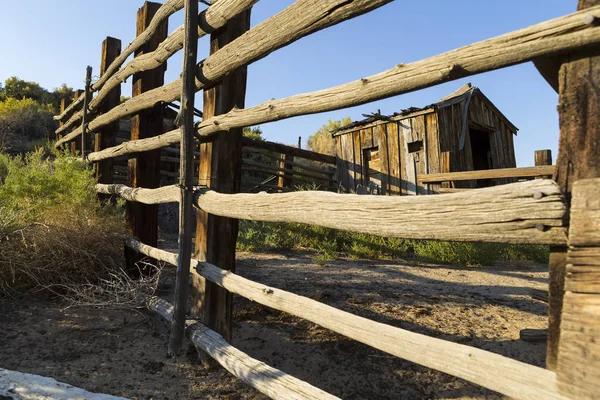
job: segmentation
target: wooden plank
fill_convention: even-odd
[[[559,104],[558,108],[560,125],[559,150],[554,177],[569,201],[573,183],[580,179],[596,178],[600,176],[600,108],[600,100],[597,94],[600,83],[600,57],[596,52],[591,54],[583,49],[561,56],[561,65],[557,78],[559,93]],[[561,338],[561,321],[562,299],[564,292],[566,261],[564,256],[566,249],[555,249],[562,256],[554,258],[551,251],[550,278],[549,337],[547,351],[547,366],[556,370]],[[579,12],[597,9],[600,5],[600,0],[579,0],[578,5]],[[591,13],[583,19],[588,26],[597,28],[598,14],[593,19]],[[588,386],[583,382],[582,387]]]
[[[121,52],[121,41],[115,38],[107,37],[102,44],[102,52],[100,66],[100,73],[102,77],[106,73],[109,65],[113,63]],[[120,129],[120,122],[116,121],[97,131],[95,139],[94,150],[96,152],[116,145],[116,137],[117,133]],[[100,183],[109,184],[113,182],[113,177],[114,173],[113,166],[113,159],[106,159],[95,164],[96,182]],[[107,112],[120,103],[121,89],[119,84],[111,90],[106,99],[98,108],[98,112],[103,113]]]
[[[566,399],[556,390],[556,376],[553,372],[480,349],[431,337],[370,320],[335,308],[311,299],[252,281],[208,263],[193,260],[196,271],[207,279],[220,285],[232,293],[245,297],[253,301],[307,320],[350,338],[396,356],[436,370],[444,372],[517,399]],[[177,262],[175,254],[154,248],[131,239],[126,241],[127,245],[147,255],[175,265]],[[395,197],[379,196],[357,196],[384,199],[392,199]],[[422,196],[421,198],[434,198],[442,196]]]
[[[69,139],[70,140],[72,140],[70,144],[71,151],[71,155],[74,156],[81,152],[81,141]],[[79,89],[74,92],[73,98],[74,100],[84,95],[85,91],[81,89]],[[65,137],[69,135],[65,135],[61,140],[63,140],[66,144],[67,140]],[[82,100],[81,105],[82,106],[83,105],[83,101]]]
[[[417,195],[417,181],[415,161],[413,155],[409,152],[408,143],[413,142],[416,138],[413,132],[413,118],[399,122],[400,140],[400,157],[404,162],[402,163],[401,180],[403,189],[401,193],[408,195]]]
[[[353,152],[354,156],[354,180],[356,185],[355,190],[358,191],[358,185],[364,185],[363,174],[363,169],[364,163],[361,145],[360,131],[356,131],[351,134]]]
[[[509,168],[485,170],[469,171],[455,172],[423,175],[419,177],[419,181],[425,183],[431,183],[449,181],[455,181],[479,179],[513,178],[535,177],[553,174],[555,170],[554,164],[549,166],[526,167],[518,168]]]
[[[402,193],[401,184],[401,168],[402,166],[400,156],[400,148],[401,144],[399,130],[399,123],[395,122],[391,122],[386,125],[388,143],[387,150],[388,148],[389,170],[389,177],[390,195],[399,195]]]
[[[272,52],[314,32],[336,24],[378,8],[393,0],[354,0],[350,3],[346,0],[302,0],[293,3],[281,12],[259,24],[232,45],[225,48],[202,61],[197,68],[197,77],[203,77],[197,81],[196,90],[201,90],[212,85],[234,71],[266,56]],[[151,107],[160,102],[167,103],[176,101],[179,97],[180,78],[159,89],[138,99],[131,99],[113,110],[110,116],[106,115],[100,116],[90,125],[90,129],[95,130],[104,124]],[[77,136],[81,131],[74,131],[71,135]]]
[[[548,329],[522,329],[520,332],[520,339],[524,341],[531,342],[546,342],[548,337]]]
[[[418,177],[423,175],[427,175],[429,166],[428,165],[427,138],[427,134],[425,120],[425,115],[420,115],[413,118],[413,133],[418,140],[422,142],[421,150],[417,153],[413,153],[412,155],[414,162],[417,186],[417,194],[421,195],[428,194],[427,185],[419,182]]]
[[[560,244],[566,242],[563,217],[566,211],[560,191],[552,180],[536,180],[439,196],[423,196],[419,198],[376,196],[343,195],[325,192],[299,192],[287,194],[225,195],[210,191],[196,198],[196,206],[207,212],[232,218],[278,222],[293,222],[314,224],[331,228],[384,236],[421,239],[546,244]],[[363,224],[368,219],[371,224]]]
[[[328,399],[339,399],[296,378],[255,359],[242,352],[227,342],[222,336],[200,323],[188,321],[185,331],[187,336],[197,349],[210,355],[215,361],[232,374],[257,390],[273,399],[280,399],[284,400],[291,399],[297,400]],[[170,323],[174,320],[174,307],[166,301],[157,297],[149,297],[147,304],[148,309],[158,313]]]
[[[228,114],[204,120],[198,127],[200,136],[209,136],[216,132],[237,127],[252,126],[297,116],[341,109],[405,93],[472,75],[530,61],[539,56],[564,53],[577,49],[590,48],[600,43],[599,28],[590,26],[583,22],[584,16],[589,15],[600,17],[600,6],[542,23],[424,60],[409,64],[401,64],[385,72],[332,88],[271,101],[243,110],[235,110]],[[170,132],[161,137],[135,143],[128,143],[113,149],[95,154],[92,160],[162,147],[178,142],[177,134]],[[126,106],[118,110],[109,118],[101,120],[97,117],[91,129],[96,129],[102,123],[110,122],[110,118],[118,118],[140,108],[161,100],[165,101],[169,96],[158,96],[156,92],[128,111]],[[223,61],[223,68],[227,69],[231,62]],[[258,49],[256,53],[264,57],[264,50]],[[353,1],[348,7],[358,6],[357,1]],[[374,6],[375,0],[365,1]],[[233,52],[230,59],[237,59]],[[306,9],[299,12],[306,14]],[[536,45],[530,46],[534,40]]]
[[[600,263],[600,234],[598,228],[600,224],[600,178],[576,180],[572,187],[572,200],[570,214],[569,245],[564,286],[564,295],[561,314],[557,374],[559,389],[567,397],[580,399],[596,399],[600,390],[600,344],[598,340],[600,333]]]
[[[438,119],[435,113],[425,114],[425,119],[427,159],[428,164],[426,173],[429,174],[442,172],[440,166],[440,151],[439,142]],[[427,184],[427,193],[438,193],[440,186],[439,184]]]
[[[128,160],[128,177],[131,187],[156,188],[160,186],[160,150],[156,149],[152,151],[138,154]],[[156,245],[158,237],[158,206],[133,203],[127,203],[128,219],[133,235],[149,245]],[[131,118],[131,140],[135,140],[153,137],[162,133],[163,125],[161,104],[157,104],[152,109],[143,111]],[[134,75],[132,85],[132,97],[142,96],[146,92],[164,85],[165,64],[164,67],[139,73]],[[136,22],[136,29],[137,35],[141,35],[151,24],[153,17],[161,7],[160,3],[145,2],[143,7],[138,10]],[[164,20],[150,39],[134,53],[136,57],[154,50],[162,40],[166,37],[168,28],[168,20]],[[126,270],[134,275],[139,270],[135,265],[139,260],[135,253],[126,252]]]
[[[180,111],[178,121],[181,131],[180,164],[179,186],[180,190],[179,209],[178,256],[174,297],[173,320],[171,326],[167,353],[171,356],[177,356],[181,351],[184,335],[188,301],[190,263],[192,251],[193,221],[194,212],[192,200],[194,189],[194,135],[195,69],[197,61],[198,39],[198,0],[185,0],[184,9],[184,37],[181,100]]]
[[[301,158],[333,165],[336,164],[335,156],[332,156],[307,150],[300,149],[274,142],[254,140],[243,136],[242,142],[244,146],[260,149],[268,150],[277,153],[283,153],[291,155],[297,158]]]
[[[389,145],[387,127],[388,124],[380,124],[373,127],[373,137],[374,145],[378,148],[380,160],[381,186],[381,195],[390,195],[390,174]]]
[[[206,143],[206,152],[211,154],[207,162],[201,161],[199,173],[200,178],[210,177],[208,187],[221,193],[239,193],[241,178],[242,146],[242,127],[216,136],[210,143]],[[235,258],[238,229],[238,221],[234,219],[198,213],[197,219],[195,257],[218,265],[227,270],[235,271]],[[224,336],[227,340],[231,340],[232,302],[231,294],[194,273],[192,283],[192,318],[201,318],[205,325]],[[230,74],[212,89],[204,91],[204,119],[227,113],[234,109],[243,109],[245,104],[247,68],[243,67]],[[210,57],[221,52],[250,29],[250,8],[230,20],[224,28],[211,34]],[[210,4],[215,4],[222,0],[213,0]]]
[[[280,169],[284,170],[283,175],[278,176],[278,186],[285,187],[293,187],[293,176],[294,172],[292,167],[291,172],[285,172],[287,170],[285,161],[293,162],[293,156],[286,154],[281,154],[281,160],[279,164]]]

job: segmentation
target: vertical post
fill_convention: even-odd
[[[534,153],[534,162],[535,166],[545,166],[552,165],[552,154],[551,150],[547,149],[543,150],[535,150]],[[552,177],[550,176],[545,176],[541,177],[537,177],[536,179],[548,179]]]
[[[81,156],[84,161],[89,153],[90,146],[89,142],[87,125],[89,120],[88,111],[89,113],[89,103],[91,99],[91,85],[92,67],[87,65],[86,71],[85,90],[85,94],[83,106],[82,128],[81,139]]]
[[[160,186],[160,149],[138,153],[128,160],[128,177],[131,187],[156,188]],[[133,235],[137,237],[142,242],[151,246],[156,246],[158,237],[158,205],[148,205],[135,202],[128,202],[128,216]],[[163,119],[162,104],[157,104],[153,108],[142,111],[131,119],[131,141],[156,136],[163,132]],[[132,86],[132,97],[137,96],[147,91],[163,86],[166,63],[157,68],[134,74]],[[138,9],[136,29],[138,36],[145,31],[161,4],[152,2],[145,2],[142,8]],[[135,52],[135,57],[154,51],[167,36],[168,23],[166,19],[160,26],[150,40]],[[141,258],[135,251],[126,248],[125,253],[126,257],[127,271],[134,276],[138,270],[135,264]]]
[[[65,98],[63,98],[62,100],[61,98],[60,109],[60,114],[62,114],[69,105],[70,105],[71,101]],[[61,120],[60,122],[59,120],[59,126],[61,127],[66,123]],[[58,139],[62,139],[63,135],[61,134],[59,134],[57,138]]]
[[[184,8],[184,37],[182,83],[181,106],[178,120],[181,133],[180,150],[180,175],[179,182],[181,194],[179,208],[178,264],[177,269],[174,308],[174,318],[171,328],[168,353],[175,356],[180,352],[184,333],[188,294],[188,283],[190,271],[190,262],[192,249],[193,207],[192,203],[194,179],[194,115],[195,79],[198,39],[198,0],[186,0]]]
[[[600,266],[600,186],[600,178],[576,180],[572,187],[572,197],[570,213],[569,246],[566,269],[557,370],[557,382],[559,390],[567,399],[597,399],[600,392],[600,348],[598,341],[600,330]],[[596,121],[598,117],[596,109]],[[597,79],[596,84],[600,83]]]
[[[559,110],[560,129],[559,150],[555,179],[569,200],[574,181],[600,176],[600,107],[598,92],[600,85],[600,56],[587,52],[567,54],[561,58],[561,65],[558,73],[559,91]],[[546,363],[549,369],[556,370],[559,353],[561,316],[563,307],[564,284],[567,248],[552,248],[550,256],[549,301],[549,328]],[[600,4],[600,0],[578,0],[578,10],[580,10]],[[594,23],[597,19],[591,18],[589,23]]]
[[[234,129],[217,134],[211,143],[203,143],[200,147],[200,184],[209,186],[213,190],[223,193],[239,193],[241,174],[242,144],[242,129]],[[197,218],[195,258],[207,261],[225,270],[235,271],[235,252],[238,229],[238,220],[209,215],[198,209]],[[192,313],[193,318],[201,317],[206,325],[219,333],[229,340],[231,336],[232,297],[230,293],[193,272]],[[229,75],[213,88],[204,92],[204,120],[227,112],[235,107],[244,108],[245,100],[247,68],[243,67]],[[211,55],[247,31],[250,25],[250,10],[246,10],[230,20],[227,25],[211,34]]]
[[[302,138],[303,137],[299,136],[298,141],[298,149],[301,149],[302,147]]]
[[[107,37],[102,44],[102,50],[100,66],[100,76],[104,75],[107,69],[114,60],[118,57],[121,52],[121,41],[115,38]],[[119,121],[115,121],[97,132],[95,136],[95,142],[94,151],[99,151],[116,145],[116,136],[119,129]],[[100,161],[95,164],[95,170],[96,180],[98,183],[109,184],[113,183],[113,177],[114,173],[113,166],[113,158]],[[121,88],[119,85],[112,90],[98,108],[98,112],[105,113],[109,111],[120,104]]]
[[[280,174],[278,178],[278,186],[283,187],[291,187],[293,184],[293,174],[291,173],[280,171]],[[282,169],[286,168],[293,169],[293,166],[289,163],[293,161],[294,157],[289,154],[283,154],[283,152],[280,156],[281,161],[279,163],[279,168]],[[284,162],[288,160],[288,163]]]
[[[72,141],[71,142],[71,153],[74,158],[77,154],[77,153],[81,151],[81,141],[80,141],[76,139]],[[74,92],[73,101],[76,101],[85,92],[83,91],[85,90],[79,89]]]

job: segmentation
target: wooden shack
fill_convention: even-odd
[[[516,167],[513,139],[518,130],[496,106],[476,87],[466,84],[458,90],[432,105],[422,108],[411,108],[390,116],[374,114],[364,120],[350,124],[331,133],[336,141],[337,165],[337,180],[344,190],[350,192],[393,195],[411,195],[436,193],[439,185],[419,183],[418,177],[424,174],[444,172],[453,172]],[[479,180],[442,184],[446,186],[473,188],[505,183],[507,180]]]

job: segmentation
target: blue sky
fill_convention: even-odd
[[[268,100],[326,88],[380,72],[400,63],[409,63],[469,44],[573,12],[577,1],[551,0],[433,0],[426,2],[397,0],[373,12],[316,33],[270,55],[249,67],[246,106],[252,106]],[[124,47],[135,37],[135,17],[142,0],[58,0],[51,2],[35,0],[12,1],[0,0],[0,82],[14,75],[26,80],[34,80],[50,90],[64,82],[76,88],[82,88],[86,65],[92,65],[97,73],[99,67],[101,42],[107,35],[121,39]],[[328,120],[350,116],[355,120],[378,109],[387,114],[412,106],[419,107],[430,104],[468,82],[479,87],[520,130],[515,140],[518,167],[533,165],[533,150],[549,148],[556,159],[559,129],[556,108],[558,96],[530,63],[479,75],[396,97],[344,110],[300,117],[263,125],[262,129],[267,139],[292,144],[296,143],[299,135],[304,141]],[[291,4],[293,0],[260,0],[252,10],[252,26],[256,25]],[[181,71],[181,58],[179,54],[169,60],[166,83],[176,79]],[[183,12],[179,12],[168,21],[170,33],[182,23]],[[208,56],[208,42],[206,38],[199,43],[199,59]],[[130,95],[131,79],[122,85],[123,94]]]

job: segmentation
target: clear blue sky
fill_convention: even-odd
[[[576,7],[576,0],[457,0],[407,1],[397,0],[371,13],[316,33],[270,55],[249,67],[246,106],[253,106],[267,100],[330,87],[380,72],[400,63],[407,63],[573,12]],[[55,1],[22,0],[15,2],[3,1],[1,9],[0,38],[0,81],[14,75],[22,79],[36,81],[50,90],[64,82],[76,88],[82,88],[86,65],[92,65],[98,72],[101,42],[107,35],[122,39],[123,47],[135,37],[135,17],[142,0],[59,0]],[[557,95],[536,71],[532,64],[528,63],[345,110],[300,117],[262,125],[266,139],[294,144],[301,135],[304,141],[329,119],[339,119],[346,116],[361,120],[361,113],[369,113],[378,109],[387,114],[412,106],[421,107],[432,103],[469,81],[480,88],[520,130],[515,140],[518,166],[533,165],[533,150],[551,148],[556,159],[558,138]],[[260,0],[252,11],[252,26],[256,25],[291,4],[293,0]],[[181,58],[179,53],[169,61],[166,82],[178,78],[181,68]],[[169,19],[169,32],[181,25],[184,12],[180,12]],[[205,58],[209,52],[206,38],[199,43],[199,58]],[[122,87],[123,94],[130,95],[131,83],[129,79]]]

